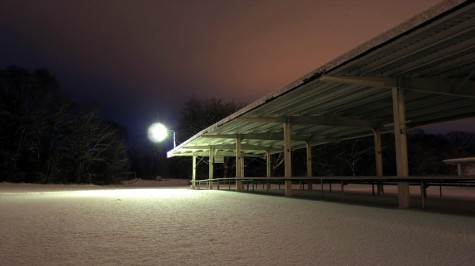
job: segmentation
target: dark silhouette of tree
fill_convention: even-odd
[[[69,160],[69,164],[73,173],[74,183],[112,183],[116,181],[113,176],[125,170],[126,166],[126,150],[119,133],[118,126],[110,122],[100,119],[97,114],[99,110],[97,107],[90,107],[81,112],[73,121],[74,128],[69,136],[68,147],[66,154]]]
[[[452,131],[448,133],[447,132],[446,136],[448,139],[455,147],[454,146],[452,157],[458,157],[475,156],[475,134],[469,132],[457,131]]]
[[[60,96],[52,99],[48,116],[50,124],[45,133],[44,140],[45,158],[44,169],[41,182],[46,183],[52,182],[63,183],[67,183],[71,182],[71,177],[66,169],[65,164],[68,157],[68,147],[70,140],[70,136],[74,128],[74,119],[72,119],[72,114],[77,107],[77,105],[70,97]]]
[[[14,181],[33,181],[29,173],[39,172],[41,156],[42,134],[46,128],[48,122],[45,116],[50,98],[55,95],[58,90],[58,86],[56,80],[47,71],[43,69],[30,73],[26,70],[12,66],[0,72],[0,117],[2,126],[0,131],[2,171],[4,174]],[[29,169],[28,172],[24,169]]]
[[[409,135],[408,140],[409,171],[411,175],[420,175],[441,174],[446,172],[447,166],[443,164],[443,160],[448,158],[451,151],[451,145],[443,135],[437,134],[428,134],[421,130],[416,130]]]
[[[213,98],[200,99],[192,96],[185,104],[181,112],[181,117],[177,132],[177,138],[181,140],[186,140],[209,126],[223,119],[238,110],[243,105],[238,105],[233,102],[225,102],[220,99]],[[169,171],[170,175],[187,177],[191,175],[191,163],[189,158],[176,158],[170,160],[170,164]],[[224,176],[235,176],[232,171],[235,166],[234,158],[226,157],[224,163],[215,165],[215,170]],[[199,166],[197,171],[198,177],[208,177],[208,172],[207,167],[201,167]],[[208,162],[200,159],[200,164],[205,164]]]
[[[224,102],[220,99],[213,98],[201,99],[192,96],[185,104],[181,112],[181,117],[177,132],[180,139],[186,140],[200,131],[217,122],[237,111],[241,106],[237,105],[233,102]]]
[[[165,147],[151,142],[145,142],[135,147],[129,151],[129,156],[131,163],[131,168],[138,178],[147,179],[154,179],[158,176],[170,176],[168,172],[168,165],[172,162],[166,159],[166,153],[167,151]]]
[[[374,144],[372,138],[366,137],[364,138],[358,138],[350,140],[343,141],[338,143],[338,147],[339,153],[337,153],[336,157],[343,162],[345,166],[342,172],[346,175],[350,175],[354,176],[359,175],[369,175],[373,174],[371,169],[375,169],[374,156]]]
[[[409,171],[410,175],[456,174],[456,169],[443,163],[443,160],[451,158],[474,156],[475,152],[475,134],[468,132],[459,132],[461,131],[450,132],[445,135],[437,134],[430,134],[418,129],[414,129],[408,135],[408,149]],[[375,175],[374,144],[371,137],[366,137],[352,140],[348,140],[326,144],[314,147],[312,150],[313,156],[313,171],[315,175],[331,176],[336,175]],[[392,176],[396,175],[396,169],[394,136],[392,133],[382,134],[383,170],[385,176]],[[301,162],[306,158],[302,155],[298,160],[293,162],[300,167],[305,167]],[[294,153],[298,156],[298,152]]]
[[[359,138],[328,143],[323,145],[316,146],[312,148],[313,164],[313,171],[314,175],[325,176],[340,176],[375,175],[374,149],[374,145],[372,137],[362,137]]]
[[[55,183],[92,183],[103,184],[117,182],[117,173],[127,171],[128,163],[123,142],[124,136],[120,134],[121,130],[117,124],[100,119],[97,114],[98,109],[84,107],[76,103],[70,98],[59,93],[59,87],[54,77],[43,69],[32,72],[16,67],[10,67],[0,72],[0,130],[0,181]]]

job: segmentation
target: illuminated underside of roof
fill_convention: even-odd
[[[393,112],[392,87],[404,88],[407,127],[414,127],[475,116],[475,2],[462,0],[444,2],[322,66],[284,88],[262,98],[198,133],[169,152],[167,157],[182,156],[208,156],[212,146],[218,156],[235,156],[236,138],[242,139],[241,149],[245,156],[261,156],[268,152],[281,152],[284,144],[283,122],[292,123],[292,149],[301,148],[307,143],[318,145],[334,141],[372,135],[375,128],[384,131],[393,131]]]

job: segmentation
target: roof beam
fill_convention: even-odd
[[[220,145],[202,146],[189,146],[183,147],[180,149],[185,150],[195,150],[200,151],[209,150],[211,146],[212,147],[217,150],[235,150],[236,148],[234,144],[224,144]],[[242,150],[260,150],[265,151],[265,150],[270,148],[271,147],[254,145],[242,144],[241,147]]]
[[[267,123],[282,123],[286,121],[285,117],[239,117],[235,119],[242,122],[250,122]]]
[[[462,80],[460,82],[457,86],[452,88],[451,91],[453,93],[454,93],[462,89],[462,91],[464,87],[467,82],[470,82],[470,80],[475,73],[475,71],[474,71],[470,73]]]
[[[239,134],[239,135],[242,139],[261,140],[274,140],[279,141],[279,140],[283,141],[283,133],[279,132],[277,133],[259,133],[243,134]],[[238,135],[234,134],[220,134],[214,135],[210,134],[206,134],[202,136],[200,136],[204,138],[223,139],[236,139]],[[299,135],[292,135],[292,140],[299,141],[306,141],[311,140],[311,137]]]
[[[373,126],[371,122],[359,119],[350,118],[332,114],[327,115],[319,116],[298,116],[276,117],[240,117],[236,119],[244,122],[279,123],[283,123],[288,122],[292,124],[322,125],[331,126],[361,127],[364,128],[372,128]]]
[[[323,125],[334,126],[360,127],[363,128],[372,128],[372,123],[368,121],[336,115],[325,115],[323,116],[302,116],[290,117],[290,123],[295,124]]]
[[[357,85],[373,87],[379,87],[388,88],[397,87],[397,79],[392,77],[384,77],[362,76],[342,76],[328,75],[324,75],[319,79],[323,81],[335,82],[344,84]]]
[[[188,157],[192,156],[207,157],[209,156],[209,151],[202,151],[198,152],[185,152],[175,153],[174,152],[173,157]],[[265,154],[264,152],[262,153],[244,153],[244,156],[247,157],[261,157],[261,158],[266,155]],[[230,157],[234,157],[236,153],[232,152],[218,152],[216,156]]]
[[[407,89],[414,91],[426,93],[455,96],[471,98],[475,98],[475,82],[470,80],[458,79],[430,78],[412,78],[410,79],[401,79],[401,87]]]
[[[462,79],[450,79],[434,77],[432,78],[407,78],[385,77],[361,76],[339,76],[327,75],[320,78],[323,81],[337,82],[339,83],[374,87],[389,88],[400,87],[404,89],[413,91],[433,94],[446,95],[461,97],[475,98],[475,82],[474,82],[468,78]]]

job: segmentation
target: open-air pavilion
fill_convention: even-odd
[[[319,179],[312,172],[311,150],[328,142],[374,135],[376,170],[376,177],[364,177],[368,179],[391,179],[398,184],[399,208],[409,207],[409,181],[414,180],[431,180],[437,177],[411,177],[408,170],[406,129],[430,124],[475,116],[475,2],[457,0],[444,2],[384,33],[313,71],[287,86],[256,101],[215,124],[201,131],[169,152],[167,157],[184,156],[193,157],[193,169],[196,169],[196,157],[209,156],[209,179],[213,179],[213,158],[231,156],[236,158],[235,188],[240,190],[243,177],[243,158],[249,156],[259,156],[267,158],[267,178],[270,177],[270,158],[273,153],[284,152],[285,180],[285,196],[291,196],[292,172],[292,150],[307,149],[307,178]],[[397,177],[383,177],[381,146],[381,133],[394,132],[396,152]],[[444,180],[474,180],[473,176],[459,176],[455,178],[445,176]],[[193,185],[197,174],[193,171]]]

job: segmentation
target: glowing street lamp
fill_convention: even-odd
[[[168,136],[168,132],[172,132],[173,142],[173,148],[177,147],[176,146],[176,135],[175,131],[166,128],[163,124],[159,123],[153,123],[148,129],[148,138],[153,142],[158,143],[156,142],[161,142],[167,138]]]

